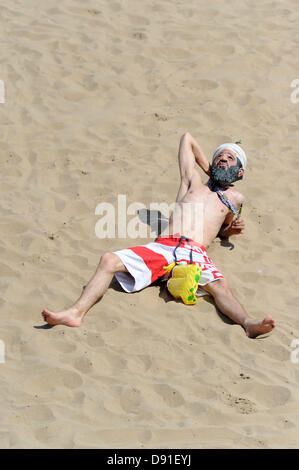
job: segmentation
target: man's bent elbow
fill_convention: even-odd
[[[181,137],[181,141],[186,139],[190,139],[192,137],[189,131],[186,131]]]

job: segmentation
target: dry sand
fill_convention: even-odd
[[[97,0],[33,1],[9,0],[1,9],[1,77],[6,86],[5,103],[0,105],[1,213],[1,315],[0,338],[5,344],[5,363],[0,363],[0,447],[5,448],[293,448],[299,445],[299,365],[290,361],[292,339],[299,338],[298,293],[298,144],[299,104],[291,103],[291,81],[298,77],[298,1],[209,1]],[[79,330],[60,326],[45,330],[40,313],[44,306],[57,311],[70,305],[80,294],[104,252],[143,243],[148,239],[100,239],[95,236],[96,206],[103,201],[115,203],[118,194],[126,194],[128,203],[173,202],[178,184],[177,151],[180,136],[188,129],[209,156],[218,144],[240,138],[249,160],[245,179],[236,186],[246,197],[243,215],[247,224],[244,236],[232,238],[234,249],[221,246],[218,238],[208,252],[250,314],[258,318],[270,313],[278,320],[274,333],[253,341],[247,338],[241,328],[221,318],[206,296],[193,307],[167,301],[157,285],[131,295],[112,288],[90,312]]]

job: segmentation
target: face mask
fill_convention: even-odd
[[[235,166],[229,167],[218,167],[213,163],[210,170],[210,175],[211,179],[214,184],[219,186],[222,188],[227,188],[231,184],[239,179],[238,174],[240,169],[237,163]]]

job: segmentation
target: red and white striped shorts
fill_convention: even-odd
[[[180,234],[166,237],[160,237],[156,240],[147,244],[117,251],[114,252],[121,260],[129,272],[119,272],[114,275],[122,287],[127,292],[136,292],[148,286],[158,279],[165,277],[165,271],[163,267],[169,265],[175,261],[174,251],[180,241]],[[190,253],[192,253],[193,262],[202,267],[202,273],[200,277],[199,286],[203,286],[218,279],[223,279],[223,276],[208,256],[204,246],[189,239],[188,241],[183,238],[180,245],[176,250],[176,255],[177,261],[181,264],[190,262]]]

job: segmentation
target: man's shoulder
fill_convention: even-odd
[[[234,190],[235,189],[230,189],[230,197],[236,205],[240,206],[240,205],[244,203],[245,199],[244,195],[238,191]]]

